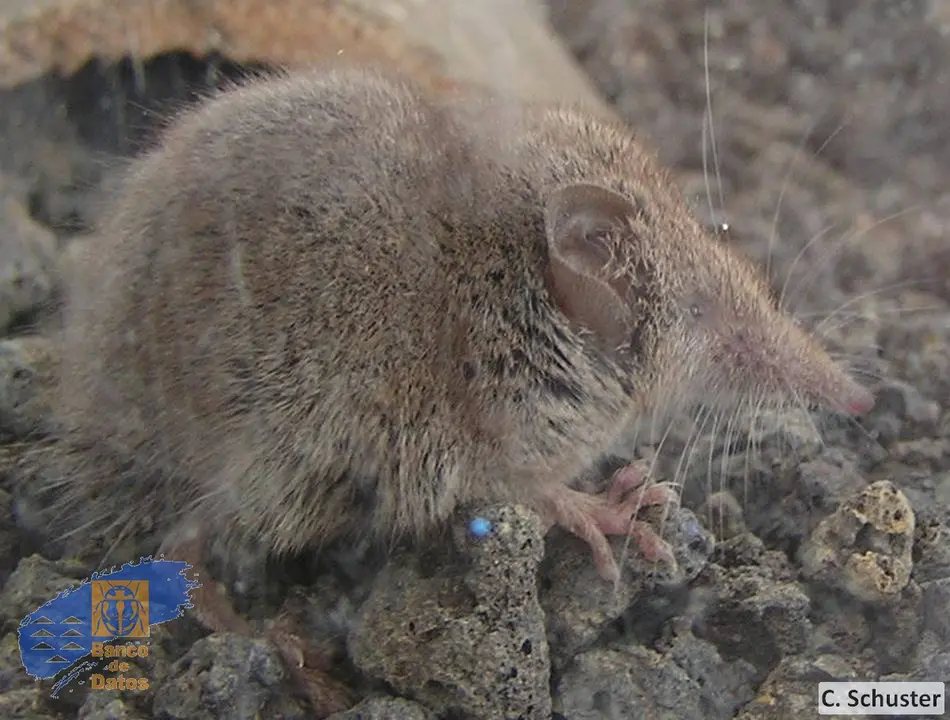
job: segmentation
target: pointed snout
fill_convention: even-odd
[[[866,388],[853,379],[840,365],[833,360],[817,340],[800,328],[793,326],[786,336],[786,348],[788,352],[785,359],[783,373],[791,388],[803,398],[807,398],[832,410],[855,416],[861,415],[871,410],[875,401],[874,395]]]

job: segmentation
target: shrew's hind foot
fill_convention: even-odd
[[[204,627],[213,632],[230,632],[252,639],[263,638],[272,643],[278,651],[290,675],[294,689],[313,707],[315,719],[319,720],[337,712],[345,711],[356,703],[357,699],[349,688],[326,673],[332,663],[326,653],[318,649],[298,634],[292,620],[283,616],[268,631],[257,631],[235,611],[233,604],[221,584],[211,579],[205,568],[205,538],[201,532],[172,533],[161,546],[160,553],[172,559],[187,562],[201,581],[201,586],[192,592],[193,614]]]
[[[592,495],[563,486],[555,486],[548,489],[543,498],[543,510],[551,521],[589,544],[597,571],[606,581],[615,582],[620,578],[620,570],[606,536],[629,536],[647,561],[673,562],[672,550],[649,523],[635,519],[642,508],[650,506],[674,507],[680,502],[675,486],[665,483],[648,483],[645,464],[637,462],[620,469],[614,476],[611,484],[604,493]]]

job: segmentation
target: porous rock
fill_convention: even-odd
[[[37,309],[50,299],[54,285],[54,271],[58,246],[57,240],[52,232],[32,219],[25,203],[25,194],[19,186],[7,177],[0,175],[0,332],[6,330],[13,321]]]
[[[942,640],[934,643],[928,642],[926,647],[921,648],[918,661],[914,669],[905,673],[898,673],[881,676],[880,680],[884,682],[923,682],[946,681],[950,676],[950,654],[947,650],[946,640]],[[945,707],[950,705],[950,688],[945,687]]]
[[[922,583],[931,580],[936,580],[950,577],[950,526],[940,518],[928,513],[927,515],[917,518],[915,534],[915,561],[913,573],[916,580]],[[950,473],[947,473],[947,479],[950,480]]]
[[[27,439],[46,430],[51,416],[54,364],[54,353],[51,343],[47,338],[38,335],[13,338],[0,341],[0,435],[19,440]]]
[[[536,575],[544,548],[540,519],[534,512],[519,506],[498,506],[480,510],[478,514],[491,522],[492,528],[486,537],[474,537],[460,524],[453,531],[454,558],[425,558],[419,555],[396,554],[379,576],[348,640],[349,653],[358,667],[371,677],[383,680],[402,695],[414,698],[439,714],[454,713],[461,718],[500,718],[549,719],[551,711],[549,681],[550,665],[543,613],[538,601]]]
[[[744,498],[746,490],[751,476],[756,472],[771,475],[770,460],[773,455],[782,458],[784,465],[800,464],[819,456],[822,450],[822,440],[811,417],[802,411],[791,409],[783,411],[750,412],[734,420],[728,434],[722,431],[697,435],[696,428],[687,424],[672,432],[675,444],[666,443],[669,450],[661,455],[660,463],[664,473],[672,477],[686,475],[685,496],[699,505],[711,494],[727,489]],[[684,456],[690,459],[684,468],[682,461]],[[710,476],[710,468],[715,468],[715,472]]]
[[[619,617],[640,596],[662,590],[667,593],[684,588],[703,568],[714,547],[713,537],[687,508],[679,508],[666,518],[654,521],[671,547],[676,563],[672,566],[646,561],[632,543],[627,545],[624,538],[609,538],[616,558],[624,558],[621,581],[615,585],[608,584],[598,574],[591,560],[589,547],[579,539],[560,530],[551,531],[548,541],[548,547],[541,571],[543,592],[541,602],[546,614],[554,666],[566,664],[576,652],[596,639],[608,624]]]
[[[128,669],[121,673],[126,676],[147,680],[148,688],[131,690],[91,690],[88,674],[75,680],[64,687],[56,699],[56,705],[73,707],[81,720],[88,716],[105,720],[109,718],[139,718],[141,713],[152,707],[156,697],[164,693],[168,685],[180,676],[181,670],[174,662],[182,657],[198,636],[194,628],[194,620],[186,617],[171,623],[153,625],[150,629],[147,657],[128,658]],[[47,692],[51,691],[52,681],[42,681],[49,686]]]
[[[605,720],[620,717],[636,720],[658,715],[671,718],[698,719],[704,717],[694,690],[693,681],[671,659],[644,647],[633,646],[616,649],[596,649],[579,654],[569,672],[564,675],[556,690],[559,712],[572,720]]]
[[[866,486],[866,478],[856,469],[854,459],[837,448],[828,448],[818,456],[801,461],[789,462],[778,446],[761,449],[763,458],[771,458],[772,467],[762,467],[751,473],[743,468],[727,478],[727,488],[742,504],[744,521],[749,530],[763,539],[772,547],[791,549],[800,545],[807,537],[808,531],[848,496]]]
[[[673,720],[713,720],[731,718],[736,708],[751,698],[755,669],[741,660],[730,662],[724,660],[712,645],[685,633],[674,641],[667,651],[662,653],[640,646],[601,648],[579,654],[559,682],[556,694],[558,711],[571,720],[611,720],[621,718],[632,720],[661,717]]]
[[[815,648],[822,653],[834,653],[849,657],[861,655],[865,649],[873,644],[873,622],[868,613],[862,612],[858,602],[849,596],[836,592],[814,593],[812,619],[815,626]]]
[[[887,446],[900,439],[909,439],[934,432],[940,417],[940,409],[937,403],[922,396],[921,392],[913,384],[890,378],[875,391],[875,405],[865,423],[876,435],[878,441]]]
[[[797,469],[795,487],[798,491],[796,499],[799,505],[811,510],[808,516],[808,527],[813,527],[830,512],[836,509],[848,498],[863,491],[867,486],[867,480],[856,467],[854,462],[843,453],[836,449],[830,449],[819,457],[801,464]],[[798,538],[803,541],[808,528],[803,528]]]
[[[777,411],[762,411],[753,413],[749,420],[746,442],[752,447],[762,448],[770,445],[780,448],[786,456],[792,456],[800,462],[820,455],[822,447],[822,438],[816,427],[814,420],[807,412],[797,409],[784,409]],[[733,455],[733,461],[745,463],[746,459],[742,453]]]
[[[737,709],[754,696],[756,683],[761,679],[761,671],[741,658],[726,658],[710,643],[697,637],[693,632],[687,616],[673,621],[670,637],[665,637],[658,644],[658,649],[671,658],[696,684],[694,692],[698,696],[709,717],[731,718]]]
[[[925,583],[921,586],[922,594],[922,603],[924,614],[924,626],[936,632],[946,641],[950,642],[950,578],[944,578]]]
[[[868,677],[858,672],[849,662],[837,655],[821,655],[816,657],[793,656],[783,659],[760,687],[757,696],[736,715],[736,720],[786,720],[790,718],[813,717],[816,713],[816,691],[818,682],[835,681],[862,680]]]
[[[905,495],[889,481],[879,481],[843,502],[837,510],[819,523],[803,549],[801,560],[806,577],[815,582],[845,590],[854,597],[876,604],[893,600],[907,586],[913,566],[912,553],[915,525],[915,515]]]
[[[744,532],[717,543],[712,559],[715,563],[724,568],[734,568],[744,566],[760,564],[766,552],[764,544],[761,539],[749,532]]]
[[[718,578],[708,586],[704,605],[695,625],[696,635],[714,644],[723,656],[741,658],[748,662],[764,674],[772,670],[783,656],[800,652],[806,647],[811,628],[809,618],[810,600],[797,582],[776,579],[767,566],[741,566],[727,571],[718,571]]]
[[[919,664],[915,670],[908,673],[890,675],[881,678],[886,681],[918,681],[931,682],[937,679],[944,680],[950,677],[950,654],[943,645],[938,651],[929,653]]]
[[[4,693],[13,690],[35,686],[35,681],[25,671],[20,656],[17,633],[13,631],[6,634],[0,641],[0,692]]]
[[[721,433],[716,437],[711,461],[693,461],[684,486],[684,502],[697,509],[697,514],[710,530],[725,538],[747,529],[767,542],[770,546],[790,549],[799,546],[806,537],[809,529],[850,494],[866,486],[867,480],[857,467],[858,455],[838,446],[821,447],[808,444],[800,445],[798,450],[791,452],[777,429],[773,434],[763,436],[751,446],[740,440],[731,440]],[[814,424],[796,420],[798,413],[788,416],[793,425],[800,425],[803,433],[814,433]],[[686,449],[675,452],[663,462],[675,473],[679,454],[690,451]],[[704,457],[701,451],[696,451],[696,457]]]
[[[836,586],[813,586],[811,616],[816,629],[812,646],[822,651],[865,659],[871,671],[876,674],[908,671],[916,662],[925,631],[924,612],[924,600],[921,587],[912,580],[885,605],[867,603],[861,599],[842,592]]]
[[[61,716],[50,708],[44,707],[40,693],[41,691],[36,688],[20,689],[0,693],[0,717],[15,718],[22,720],[56,720]]]
[[[0,588],[4,587],[9,576],[18,563],[21,551],[20,540],[13,515],[14,509],[14,503],[12,495],[4,490],[0,490]]]
[[[940,470],[946,468],[950,462],[950,443],[944,438],[921,437],[911,440],[897,442],[890,449],[888,466],[895,469],[900,468],[906,472],[908,468]]]
[[[402,698],[384,697],[375,697],[366,699],[349,710],[331,715],[326,720],[436,720],[436,715],[423,706]]]
[[[119,697],[113,692],[91,692],[77,714],[77,720],[145,720],[145,716],[138,712],[130,703]]]
[[[184,656],[176,662],[155,697],[153,708],[154,715],[172,720],[255,720],[260,717],[307,718],[307,712],[286,693],[283,684],[287,673],[277,650],[267,641],[247,638],[229,633],[211,635],[196,642]]]
[[[876,657],[876,671],[883,673],[908,672],[917,663],[917,652],[920,644],[923,627],[922,616],[922,589],[915,581],[910,580],[893,602],[883,607],[879,606],[869,613]]]
[[[52,562],[36,554],[21,559],[5,584],[0,595],[0,621],[6,631],[15,630],[22,618],[56,597],[58,593],[67,588],[77,585],[86,572],[82,567],[67,561]]]
[[[702,519],[705,525],[714,535],[717,541],[728,540],[742,534],[746,531],[742,507],[739,502],[730,491],[718,491],[709,495],[698,512],[698,516]]]

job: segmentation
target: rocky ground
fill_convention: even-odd
[[[497,531],[478,542],[460,525],[437,551],[399,554],[386,563],[363,548],[344,548],[323,559],[274,567],[250,557],[232,587],[243,610],[263,624],[282,606],[312,632],[346,651],[336,673],[374,697],[341,718],[570,718],[792,718],[813,716],[816,682],[833,679],[907,678],[950,681],[950,194],[950,13],[944,0],[898,3],[888,0],[550,0],[551,20],[597,87],[675,169],[698,214],[765,265],[789,303],[876,391],[879,404],[862,422],[792,416],[758,426],[727,450],[707,439],[687,470],[686,507],[665,526],[678,554],[679,570],[653,575],[631,558],[630,577],[614,594],[597,581],[582,548],[564,536],[542,537],[537,517],[513,507],[481,508]],[[98,558],[78,557],[35,523],[33,477],[19,460],[23,447],[40,439],[48,423],[49,348],[37,328],[55,307],[56,277],[91,226],[99,186],[113,155],[130,153],[148,138],[152,115],[235,70],[225,59],[167,55],[142,65],[90,66],[67,78],[49,75],[0,96],[0,323],[0,458],[0,718],[303,718],[307,707],[286,692],[286,671],[271,646],[228,635],[208,635],[187,619],[158,628],[145,666],[154,690],[142,693],[88,693],[80,686],[56,701],[25,675],[16,654],[16,627],[21,617],[94,569]],[[673,439],[660,460],[665,475],[675,475],[685,437]]]

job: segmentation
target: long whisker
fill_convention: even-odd
[[[728,475],[727,466],[730,456],[739,417],[740,404],[735,407],[731,411],[727,422],[724,443],[720,451],[719,473],[720,477],[720,485],[723,486]]]
[[[784,307],[787,288],[790,281],[798,264],[804,257],[808,250],[816,244],[820,240],[825,237],[830,230],[834,227],[833,223],[825,226],[813,235],[803,246],[796,255],[786,273],[785,278],[779,296],[779,305]]]
[[[765,397],[761,397],[752,402],[750,400],[749,407],[750,419],[746,445],[744,454],[743,473],[743,502],[747,502],[751,462],[757,459],[759,454],[758,443],[759,439],[757,430],[763,403]]]
[[[722,426],[722,413],[718,411],[715,417],[709,444],[708,444],[707,467],[707,496],[712,493],[713,483],[713,473],[715,454],[716,449],[720,443],[719,437]],[[707,521],[711,528],[715,519],[712,516],[712,507],[708,505]],[[722,518],[721,513],[718,519],[719,523],[719,528],[718,537],[722,537],[723,531]],[[724,482],[723,476],[719,474],[719,489],[722,489]]]
[[[685,487],[686,474],[701,440],[705,427],[713,413],[712,408],[705,405],[701,407],[701,412],[697,414],[697,421],[698,425],[694,423],[695,430],[691,435],[692,442],[685,448],[674,476],[674,482],[682,487]]]
[[[766,277],[771,278],[771,267],[774,245],[777,235],[778,223],[784,198],[789,186],[792,174],[802,156],[805,145],[817,125],[817,117],[807,128],[797,146],[792,160],[784,175],[783,182],[772,218],[772,229],[770,233],[767,252]],[[819,154],[844,126],[843,122],[825,141],[818,150]]]
[[[709,135],[718,192],[720,209],[725,208],[724,196],[721,179],[721,170],[716,141],[711,89],[709,54],[709,10],[707,6],[704,17],[704,78],[706,102],[706,108],[703,129],[703,136],[705,141],[705,130],[708,125]],[[711,217],[715,218],[715,214],[710,197],[709,201]],[[703,153],[704,171],[706,177],[705,162],[705,149]],[[707,198],[710,194],[707,177]]]
[[[932,304],[923,306],[913,307],[875,308],[874,312],[866,311],[852,311],[842,315],[853,320],[872,320],[882,316],[905,316],[917,313],[941,312],[947,309],[945,305]],[[841,309],[831,310],[814,311],[803,313],[796,313],[796,318],[800,320],[817,319],[823,319],[832,313],[837,313]]]
[[[661,454],[662,449],[670,435],[675,423],[673,419],[670,419],[667,424],[662,436],[657,444],[656,450],[647,470],[647,477],[653,477],[656,470],[656,466]],[[619,565],[622,568],[625,564],[628,556],[631,539],[629,531],[625,538],[621,549]],[[618,577],[614,584],[613,589],[615,596],[619,593],[620,583],[620,578]],[[628,526],[628,530],[632,528],[633,524],[636,520],[636,512],[631,516]],[[655,432],[655,421],[652,428]],[[656,420],[656,412],[653,419]]]
[[[791,396],[792,396],[810,425],[821,446],[824,447],[824,438],[817,425],[813,414],[809,411],[808,406],[800,392],[786,383]]]
[[[818,267],[824,267],[836,254],[841,252],[852,242],[863,238],[878,228],[903,216],[919,210],[921,206],[917,204],[893,213],[876,221],[870,225],[861,229],[843,233],[839,240],[830,244],[827,250],[817,258],[814,264]],[[806,293],[820,277],[820,273],[814,273],[799,281],[790,289],[791,292],[787,295],[783,292],[782,301],[785,302],[787,298]]]
[[[900,289],[922,284],[925,281],[915,280],[905,281],[891,284],[884,288],[880,288],[855,295],[839,305],[836,309],[828,313],[822,321],[818,323],[814,330],[816,332],[821,332],[821,329],[827,325],[830,320],[836,317],[843,311],[861,301],[874,296],[897,289]]]

